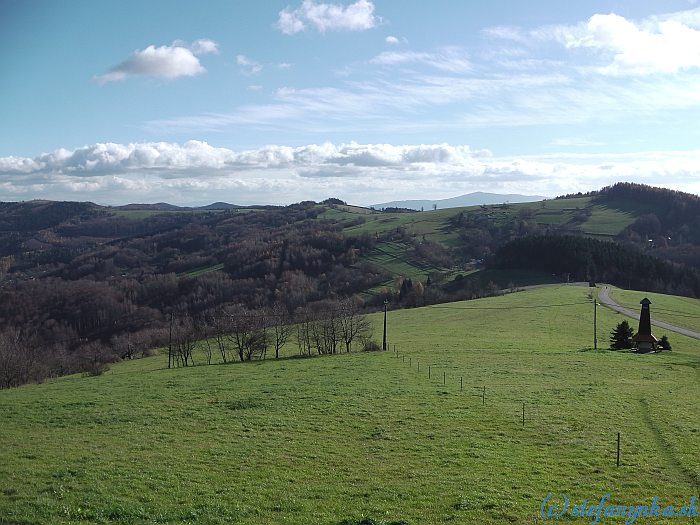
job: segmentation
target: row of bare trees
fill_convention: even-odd
[[[339,301],[321,301],[312,308],[298,308],[292,316],[281,303],[275,303],[273,307],[251,310],[240,304],[224,307],[213,313],[194,318],[186,316],[172,320],[169,348],[169,366],[194,366],[194,351],[197,341],[201,341],[199,347],[207,364],[211,364],[215,357],[225,363],[236,361],[251,361],[268,357],[268,352],[279,358],[282,348],[295,336],[300,355],[329,354],[367,348],[372,338],[372,325],[362,312],[359,304],[351,299]]]
[[[365,349],[371,341],[372,335],[372,327],[366,316],[362,314],[357,304],[350,299],[339,301],[326,301],[316,304],[313,309],[305,308],[297,311],[296,339],[300,355],[309,355],[316,353],[320,355],[337,353],[341,351],[349,352],[358,345]]]
[[[235,361],[248,361],[268,358],[268,351],[278,358],[283,347],[294,335],[300,355],[329,354],[367,348],[372,339],[372,326],[356,301],[348,299],[340,301],[323,301],[315,304],[313,308],[298,308],[292,316],[280,302],[269,308],[250,310],[242,305],[234,305],[222,308],[213,313],[194,318],[186,316],[171,320],[169,351],[169,366],[177,367],[195,365],[193,355],[196,341],[201,341],[200,349],[208,365],[218,356],[223,363]]]
[[[196,317],[171,314],[169,329],[154,328],[114,336],[108,343],[87,339],[59,341],[48,347],[34,336],[20,330],[8,327],[0,331],[0,388],[8,388],[76,372],[98,375],[108,369],[110,363],[123,359],[132,359],[149,355],[153,347],[168,345],[169,367],[185,367],[206,363],[220,362],[249,361],[268,358],[268,353],[279,359],[286,344],[295,342],[302,356],[330,354],[378,348],[372,341],[372,326],[357,301],[347,299],[322,301],[306,308],[299,308],[291,315],[281,302],[270,307],[251,310],[242,305],[231,305]]]

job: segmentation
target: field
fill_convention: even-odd
[[[424,263],[415,257],[411,257],[412,253],[412,248],[406,244],[395,242],[380,243],[363,259],[391,273],[415,280],[426,281],[429,275],[434,272],[445,271],[445,269]]]
[[[550,492],[558,502],[564,493],[574,502],[593,502],[608,492],[613,505],[647,505],[657,495],[662,505],[686,505],[700,489],[700,342],[674,334],[674,352],[648,355],[592,350],[592,302],[588,287],[549,286],[489,299],[388,312],[389,352],[345,354],[327,357],[166,369],[163,355],[119,364],[100,377],[75,376],[0,392],[0,524],[154,523],[337,524],[541,523],[540,504]],[[598,311],[599,341],[604,341],[621,316],[601,307]],[[615,467],[617,432],[621,432],[621,466]],[[590,523],[592,518],[565,518],[562,523]],[[601,523],[624,523],[624,519],[601,518]],[[373,316],[379,340],[381,316]],[[297,350],[290,344],[286,356]]]
[[[461,213],[482,215],[487,213],[496,221],[508,220],[524,209],[532,210],[535,221],[541,225],[570,226],[592,236],[613,236],[620,232],[640,215],[654,210],[628,201],[614,201],[605,205],[592,203],[590,197],[568,199],[548,200],[543,202],[465,207],[402,213],[388,213],[372,212],[368,209],[348,206],[327,209],[321,217],[336,220],[363,218],[364,223],[347,227],[345,231],[349,234],[370,233],[382,234],[398,227],[404,227],[411,233],[418,236],[424,236],[429,240],[442,243],[449,246],[456,241],[457,236],[449,224],[449,219]],[[591,215],[580,225],[574,224],[576,215],[587,210]]]
[[[622,306],[635,309],[640,309],[640,302],[645,296],[652,302],[650,307],[652,318],[672,323],[678,326],[697,331],[700,330],[700,300],[686,297],[672,296],[658,293],[626,290],[611,287],[610,297]],[[655,331],[664,331],[656,327]],[[676,336],[672,334],[668,334],[672,338]]]
[[[404,227],[410,235],[442,244],[447,247],[455,246],[459,239],[459,231],[450,220],[461,213],[502,224],[517,218],[523,210],[528,210],[533,220],[541,226],[554,226],[581,232],[593,237],[608,238],[615,236],[642,214],[649,213],[650,209],[628,201],[612,201],[607,204],[593,204],[590,197],[548,200],[543,202],[480,206],[397,213],[384,213],[353,206],[337,206],[326,208],[319,218],[345,222],[344,232],[348,235],[370,234],[380,236]],[[424,281],[430,270],[409,250],[403,249],[395,243],[381,241],[371,255],[362,259],[392,273],[394,277],[414,278],[421,277]],[[519,285],[531,284],[527,281],[514,281]],[[552,281],[545,279],[541,283]],[[357,224],[359,218],[362,222]]]
[[[386,233],[401,227],[405,227],[409,233],[419,236],[424,236],[428,240],[441,243],[450,246],[457,238],[457,234],[450,231],[448,219],[458,214],[463,210],[472,210],[476,208],[460,208],[419,212],[395,213],[367,213],[366,209],[358,209],[363,211],[350,211],[349,207],[344,210],[330,209],[323,213],[322,218],[345,219],[356,219],[359,215],[365,222],[361,224],[347,227],[344,232],[350,235],[359,235],[365,233],[373,235]]]

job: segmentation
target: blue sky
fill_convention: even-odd
[[[151,0],[144,2],[2,0],[0,8],[0,200],[61,199],[114,203],[167,201],[184,205],[218,201],[279,204],[336,196],[359,205],[406,198],[443,198],[474,191],[555,195],[598,188],[622,179],[700,193],[700,8],[692,0],[555,2],[551,1],[443,1],[321,0],[185,2]]]

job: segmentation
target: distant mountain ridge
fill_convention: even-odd
[[[150,204],[142,203],[135,203],[118,206],[112,206],[112,208],[123,210],[156,211],[182,211],[205,210],[224,210],[240,208],[240,206],[224,202],[217,202],[203,206],[179,206],[163,202],[159,203]]]
[[[417,210],[423,209],[427,210],[432,208],[434,204],[440,209],[452,208],[488,204],[514,203],[533,202],[544,200],[548,197],[533,195],[509,194],[500,194],[480,192],[474,192],[459,196],[445,199],[427,200],[429,199],[393,201],[369,206],[376,209],[389,208],[405,208]]]

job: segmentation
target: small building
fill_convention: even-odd
[[[640,315],[638,331],[632,338],[634,345],[634,349],[638,352],[645,353],[655,351],[659,340],[651,333],[650,306],[651,302],[646,296],[640,303],[642,305]]]

